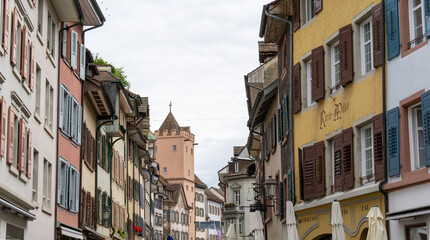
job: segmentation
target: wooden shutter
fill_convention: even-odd
[[[97,154],[96,149],[97,143],[96,145],[96,140],[95,138],[91,136],[91,158],[90,156],[92,166],[94,170],[97,166],[97,160],[96,156]]]
[[[387,48],[387,59],[390,60],[400,54],[400,47],[399,24],[399,17],[398,4],[398,0],[386,0],[385,3],[386,28]]]
[[[293,13],[293,31],[296,31],[300,26],[300,0],[294,0],[292,1]]]
[[[387,112],[387,151],[388,157],[387,155],[388,169],[388,176],[395,176],[400,174],[401,165],[400,164],[400,143],[399,120],[399,116],[400,116],[398,107],[397,107]]]
[[[76,70],[77,66],[77,58],[78,52],[77,54],[78,42],[78,36],[77,32],[76,32],[72,30],[71,33],[71,68],[72,66],[73,70]]]
[[[17,50],[17,40],[18,22],[18,13],[16,8],[15,7],[13,11],[12,22],[12,37],[11,56],[11,62],[12,66],[15,66],[16,64]]]
[[[303,157],[303,150],[299,148],[298,149],[299,171],[300,175],[299,179],[300,199],[304,200],[304,174]]]
[[[273,150],[275,148],[276,148],[277,141],[276,136],[277,129],[276,124],[276,114],[275,114],[272,119],[271,123],[272,127],[271,125],[272,133],[272,138],[271,140]]]
[[[424,145],[424,153],[427,168],[428,167],[430,167],[430,91],[425,92],[421,97],[422,103],[422,109],[423,125]]]
[[[426,34],[427,38],[430,38],[430,0],[425,0],[424,3],[424,10],[425,18]]]
[[[334,179],[334,188],[335,192],[340,191],[342,191],[343,187],[343,180],[342,176],[343,169],[342,158],[343,138],[343,134],[339,134],[334,137],[333,141],[334,147],[333,145],[334,153],[334,167],[333,171]]]
[[[77,142],[80,146],[81,145],[82,137],[82,107],[78,105],[77,108],[77,115],[78,113],[77,122]]]
[[[284,186],[282,181],[280,182],[279,183],[279,198],[278,202],[279,206],[279,215],[281,220],[284,219]]]
[[[314,4],[315,14],[317,14],[322,10],[323,4],[323,0],[314,0]]]
[[[112,160],[113,154],[112,149],[113,151],[112,146],[109,142],[107,143],[108,147],[108,172],[111,173],[112,173]]]
[[[30,70],[29,87],[32,92],[34,90],[34,86],[35,70],[35,48],[33,43],[31,43],[30,48]]]
[[[319,100],[324,98],[324,50],[323,46],[319,46],[321,47],[314,48],[312,51],[312,100],[315,101],[319,101]]]
[[[7,115],[6,111],[6,107],[7,103],[6,104],[6,99],[3,95],[1,98],[0,119],[0,157],[4,157],[6,152],[6,146],[5,148],[6,140],[6,115]]]
[[[283,115],[282,110],[282,105],[279,105],[277,111],[277,138],[279,145],[282,142],[283,138],[283,124],[282,120]]]
[[[288,169],[287,180],[287,184],[289,184],[284,187],[286,187],[287,197],[285,199],[290,201],[294,201],[293,182],[293,173],[291,169],[289,171]],[[300,168],[300,166],[298,167]],[[302,169],[298,169],[300,170]],[[299,157],[300,159],[300,156]]]
[[[3,23],[3,33],[2,46],[6,54],[7,53],[8,53],[9,32],[9,28],[10,10],[10,0],[4,0],[4,4]]]
[[[19,125],[18,131],[19,130],[18,136],[19,134],[18,145],[18,158],[17,156],[18,162],[17,167],[20,172],[24,172],[25,169],[24,165],[25,161],[25,147],[26,129],[26,124],[23,118],[20,118]]]
[[[284,95],[283,103],[284,107],[283,115],[284,119],[284,124],[285,134],[288,135],[289,133],[289,109],[287,96],[285,93]]]
[[[383,37],[384,31],[383,14],[382,3],[380,3],[373,7],[372,12],[372,35],[373,41],[372,39],[373,45],[373,64],[375,68],[382,65],[382,64],[384,60],[384,46]]]
[[[28,69],[28,62],[27,58],[28,52],[28,40],[27,28],[25,24],[22,28],[22,32],[21,49],[21,68],[20,73],[22,77],[23,80],[27,79]]]
[[[354,72],[353,69],[353,54],[352,25],[350,24],[346,26],[339,29],[339,47],[340,69],[340,85],[344,86],[353,81]]]
[[[344,189],[348,189],[353,188],[354,184],[354,171],[353,150],[353,129],[351,128],[347,128],[349,129],[344,130],[342,134],[343,134],[343,178]]]
[[[301,110],[301,84],[300,73],[301,69],[300,62],[293,66],[293,110],[295,114]]]
[[[326,192],[325,179],[325,150],[324,141],[320,141],[314,145],[315,161],[315,194],[317,198],[322,197],[324,196]]]
[[[385,156],[385,142],[384,137],[385,133],[384,128],[384,119],[383,114],[379,114],[379,115],[373,117],[373,132],[374,162],[375,170],[374,168],[375,176],[375,181],[378,181],[383,179],[384,178],[385,166],[385,160],[384,162]]]
[[[82,44],[80,44],[80,70],[79,68],[80,79],[85,80],[85,76],[86,62],[86,49],[84,45]]]
[[[101,148],[101,154],[102,158],[101,165],[103,169],[106,169],[106,136],[104,135],[102,135]]]
[[[314,147],[311,146],[303,148],[303,161],[304,191],[304,200],[308,200],[314,197],[315,197],[315,164]]]
[[[79,213],[80,211],[79,218],[80,224],[83,226],[86,221],[87,214],[86,211],[87,210],[86,205],[86,193],[84,189],[81,189],[81,195],[82,197],[80,201],[80,206]]]
[[[87,131],[86,124],[84,121],[83,126],[82,138],[81,155],[81,159],[88,163],[87,155],[88,151],[88,146],[87,141],[88,143],[87,136]]]
[[[32,168],[31,170],[32,161],[32,155],[33,157],[32,148],[32,133],[30,129],[29,129],[27,133],[27,164],[26,175],[29,180],[31,177]]]

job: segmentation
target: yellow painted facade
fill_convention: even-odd
[[[367,117],[368,124],[370,117],[382,113],[382,67],[373,68],[370,72],[362,75],[361,71],[360,48],[360,29],[359,24],[364,20],[372,17],[372,7],[381,2],[372,0],[324,0],[323,9],[312,19],[306,23],[301,20],[301,26],[293,35],[293,64],[301,63],[302,106],[300,111],[294,115],[294,136],[295,186],[297,202],[301,207],[297,210],[299,235],[300,239],[318,239],[325,234],[331,234],[332,228],[330,224],[331,202],[316,207],[300,199],[300,186],[299,149],[323,140],[327,152],[327,137],[354,126],[356,121]],[[349,24],[353,24],[354,81],[330,95],[331,80],[330,67],[330,46],[328,42],[333,43],[339,29]],[[340,202],[345,224],[349,230],[345,231],[346,239],[362,239],[362,232],[367,226],[367,220],[363,220],[372,206],[379,206],[384,215],[384,197],[376,189],[348,199],[347,193],[335,193],[345,195]],[[303,70],[305,66],[303,59],[309,59],[309,53],[315,48],[323,45],[325,53],[324,57],[325,73],[324,81],[325,95],[323,99],[309,106],[306,103],[306,92],[303,88],[306,77]],[[325,172],[326,198],[333,194],[330,188],[332,184],[332,170],[326,168],[331,167],[332,157],[325,155]],[[354,190],[362,186],[359,180],[361,176],[356,170],[354,174]],[[361,164],[361,159],[355,154],[354,165]],[[354,137],[354,151],[357,151],[356,142],[356,137]],[[302,10],[300,19],[304,18]]]

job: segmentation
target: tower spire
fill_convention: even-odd
[[[171,100],[169,105],[170,109],[170,114],[171,112],[172,106],[172,102]]]

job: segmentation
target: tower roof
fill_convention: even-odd
[[[178,123],[175,118],[171,112],[169,112],[169,113],[162,124],[159,129],[159,132],[163,132],[164,130],[168,130],[168,133],[171,133],[173,129],[174,130],[178,132],[180,131],[180,127]]]

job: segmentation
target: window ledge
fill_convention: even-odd
[[[366,79],[370,76],[376,73],[376,68],[371,68],[373,69],[368,72],[364,74],[362,74],[353,80],[353,84],[357,84]]]
[[[316,103],[313,103],[310,105],[302,109],[301,112],[304,113],[309,111],[317,107],[318,106],[318,102],[314,102]]]
[[[0,47],[0,55],[2,56],[6,55],[5,54],[3,47]]]
[[[43,46],[44,46],[43,40],[41,35],[38,30],[36,34],[38,40],[42,47]]]
[[[54,136],[52,130],[47,127],[45,123],[44,126],[45,124],[44,129],[53,140],[54,138]]]
[[[22,81],[22,85],[25,90],[28,94],[31,94],[31,91],[29,87],[28,86],[28,81],[24,80]]]
[[[47,48],[46,50],[47,58],[49,59],[54,68],[56,68],[55,60],[54,59],[51,53]]]
[[[51,216],[52,215],[52,211],[51,210],[46,208],[43,206],[42,207],[42,212],[46,214]]]
[[[22,81],[22,79],[18,69],[17,70],[16,66],[13,66],[13,71],[12,71],[17,80],[20,82]]]
[[[16,177],[18,177],[19,173],[17,169],[14,165],[9,165],[9,172]]]
[[[406,57],[414,52],[427,45],[428,41],[428,39],[425,39],[423,42],[417,45],[410,49],[403,50],[401,54],[402,59],[403,58]]]
[[[303,24],[301,24],[300,29],[301,30],[302,30],[312,23],[313,22],[314,22],[316,18],[316,14],[313,18]]]
[[[35,112],[33,116],[34,116],[35,119],[40,125],[41,123],[40,117],[39,113]]]
[[[26,176],[25,173],[21,172],[19,178],[22,182],[26,184],[29,180]]]

